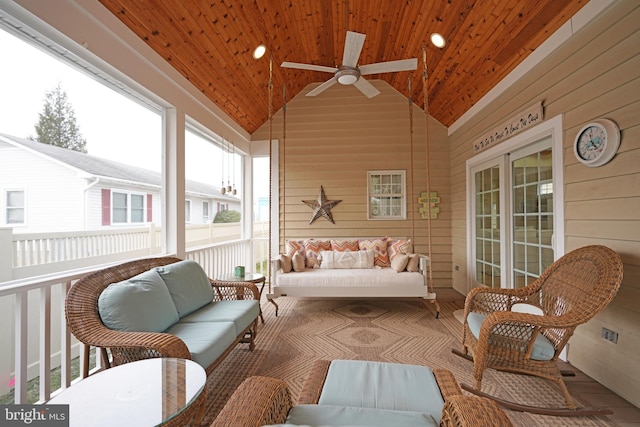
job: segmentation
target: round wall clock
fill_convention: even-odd
[[[620,144],[620,132],[616,123],[608,119],[599,119],[586,125],[578,132],[574,144],[574,153],[577,159],[584,164],[591,167],[601,166],[609,162],[615,156]]]

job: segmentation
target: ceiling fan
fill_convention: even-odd
[[[364,42],[366,35],[350,31],[347,31],[345,45],[343,55],[342,64],[337,67],[331,67],[318,65],[288,62],[282,62],[281,67],[332,73],[335,75],[305,95],[308,96],[316,96],[335,84],[338,83],[345,85],[353,85],[369,98],[372,98],[380,93],[372,84],[362,77],[364,75],[413,70],[417,69],[417,58],[376,63],[367,65],[358,66],[357,64]]]

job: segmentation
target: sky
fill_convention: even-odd
[[[0,133],[24,138],[36,135],[35,126],[44,107],[45,93],[53,90],[59,83],[66,94],[74,112],[80,132],[87,142],[87,150],[89,154],[152,170],[160,171],[161,159],[161,120],[159,115],[119,94],[90,77],[0,28],[0,55],[11,60],[0,64]],[[187,134],[186,161],[187,178],[219,186],[223,181],[235,183],[232,173],[240,179],[240,163],[230,166],[231,155],[220,156],[220,150],[202,139]],[[223,163],[225,170],[221,173]]]

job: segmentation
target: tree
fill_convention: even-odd
[[[39,118],[38,123],[34,126],[37,134],[37,140],[43,143],[81,152],[86,154],[86,141],[82,136],[76,122],[75,114],[73,108],[69,102],[66,93],[59,83],[54,90],[45,92],[45,100],[43,112],[39,114]]]
[[[227,223],[240,222],[241,218],[240,212],[233,210],[225,210],[217,213],[213,221],[215,223]]]

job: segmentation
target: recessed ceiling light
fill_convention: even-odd
[[[260,59],[266,52],[266,47],[262,44],[255,48],[254,52],[253,50],[253,55],[254,59]]]
[[[441,34],[437,33],[433,33],[430,37],[431,41],[435,46],[439,48],[443,48],[445,46],[446,42],[444,38]]]

